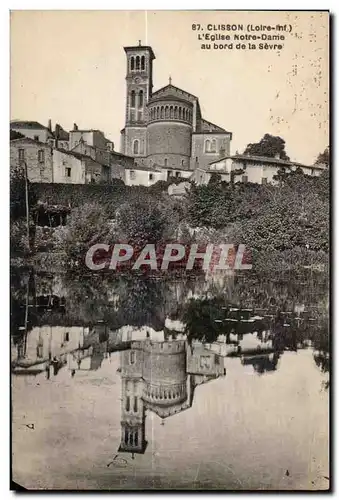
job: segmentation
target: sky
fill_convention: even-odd
[[[123,47],[141,44],[152,46],[155,54],[153,83],[155,90],[168,84],[170,75],[173,84],[199,97],[204,118],[232,132],[231,153],[242,152],[249,142],[258,142],[265,133],[281,136],[286,142],[286,151],[292,160],[311,165],[329,143],[329,64],[328,13],[318,12],[176,11],[11,11],[11,119],[34,120],[46,125],[49,119],[69,130],[76,122],[80,129],[100,129],[114,142],[117,152],[120,147],[120,130],[124,127],[125,113],[126,57]],[[202,50],[201,43],[214,43],[198,41],[198,34],[244,34],[248,32],[208,31],[207,24],[243,24],[245,31],[248,24],[255,26],[285,24],[292,27],[283,42],[266,42],[283,44],[282,50],[249,50],[247,40],[245,50],[232,49]],[[193,24],[200,24],[204,32],[191,29]],[[231,42],[215,41],[220,45]]]

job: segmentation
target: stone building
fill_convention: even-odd
[[[10,142],[10,164],[11,170],[18,170],[23,169],[26,163],[28,180],[34,183],[52,183],[81,184],[109,182],[110,178],[110,169],[88,156],[58,148],[54,148],[45,143],[40,142],[24,137],[25,138],[15,139]]]
[[[125,126],[121,133],[121,153],[134,157],[139,165],[150,166],[155,165],[165,170],[170,169],[181,169],[194,170],[199,166],[205,167],[212,161],[221,158],[230,153],[230,142],[232,138],[232,133],[206,120],[202,116],[198,97],[173,85],[170,78],[169,84],[153,93],[153,63],[155,56],[151,46],[140,46],[125,47],[127,61],[126,82],[126,93]]]

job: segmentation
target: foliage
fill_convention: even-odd
[[[245,149],[244,154],[248,155],[270,157],[274,157],[278,154],[281,159],[285,160],[289,160],[285,150],[285,140],[278,136],[273,136],[269,134],[265,134],[263,138],[257,143],[249,143]]]
[[[106,212],[99,204],[89,203],[77,208],[72,211],[67,224],[64,228],[64,232],[61,238],[60,249],[66,254],[67,260],[70,265],[84,261],[86,253],[91,246],[98,243],[110,244],[112,239],[112,229],[109,223],[109,218]]]
[[[24,170],[22,169],[11,169],[10,174],[10,218],[12,222],[18,219],[26,216],[26,188]],[[30,211],[35,207],[37,200],[31,184],[27,180],[28,197],[29,209]]]
[[[324,152],[319,154],[315,163],[316,165],[321,164],[323,164],[329,167],[330,160],[330,156],[329,145],[324,151]]]
[[[120,236],[120,238],[136,245],[144,246],[147,243],[156,243],[173,238],[177,235],[179,224],[184,215],[184,206],[181,201],[174,200],[168,196],[156,200],[152,199],[138,200],[131,203],[124,203],[117,212],[117,225]]]

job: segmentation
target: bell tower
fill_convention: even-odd
[[[138,45],[124,48],[126,55],[127,62],[126,77],[126,96],[125,119],[125,127],[122,132],[122,141],[121,148],[123,153],[138,158],[147,156],[146,145],[147,104],[152,94],[153,80],[153,61],[155,58],[152,48],[148,46],[141,45],[141,40]]]

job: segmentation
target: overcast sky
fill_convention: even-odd
[[[282,136],[286,142],[286,150],[291,159],[309,164],[328,146],[328,84],[328,13],[310,12],[258,12],[130,11],[17,11],[11,13],[11,119],[35,120],[47,125],[49,117],[69,130],[75,121],[80,128],[98,128],[115,143],[116,151],[120,146],[120,130],[124,127],[125,87],[126,62],[123,46],[137,45],[139,39],[145,44],[152,46],[156,56],[154,63],[154,90],[166,85],[171,74],[173,84],[198,96],[204,117],[234,133],[230,152],[242,151],[249,142],[257,142],[266,133]],[[292,32],[287,34],[282,51],[244,50],[201,50],[196,31],[192,30],[192,23],[200,23],[206,30],[206,24],[244,24],[264,25],[291,24]],[[228,34],[220,31],[210,34]]]

